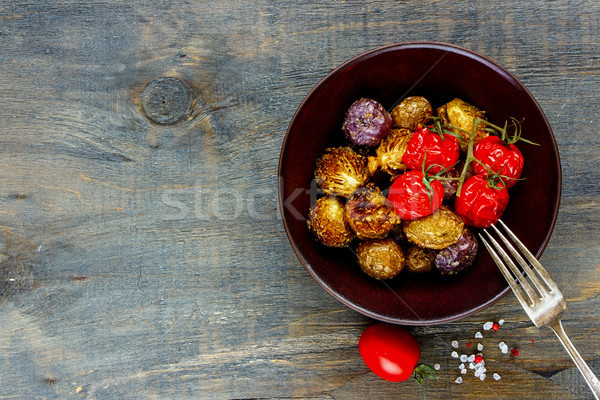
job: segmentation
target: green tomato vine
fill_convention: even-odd
[[[476,134],[479,129],[483,129],[490,134],[498,136],[504,144],[513,144],[518,141],[522,141],[526,143],[539,146],[539,144],[523,138],[520,122],[512,117],[504,123],[503,128],[479,117],[474,118],[471,130],[469,131],[452,124],[444,124],[442,119],[438,117],[433,117],[433,125],[429,129],[437,133],[443,139],[445,135],[449,135],[459,138],[463,138],[455,132],[460,131],[466,133],[469,137],[466,157],[460,174],[458,178],[450,178],[441,176],[450,168],[440,171],[434,177],[439,180],[458,180],[458,186],[456,196],[460,196],[461,190],[472,162],[476,162],[484,167],[488,172],[488,185],[493,188],[502,189],[506,186],[503,178],[507,178],[498,173],[494,173],[490,168],[486,166],[473,155],[473,151]],[[480,128],[481,123],[484,127]]]

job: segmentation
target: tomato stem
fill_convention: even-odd
[[[426,364],[419,364],[414,368],[413,377],[419,385],[422,391],[424,400],[426,397],[425,389],[423,384],[427,378],[434,379],[436,382],[438,377],[436,370],[432,367]]]
[[[465,133],[469,136],[466,158],[458,179],[459,183],[457,189],[456,196],[460,196],[462,187],[466,178],[467,174],[472,163],[476,162],[481,165],[485,166],[483,163],[474,157],[473,151],[476,134],[478,130],[484,130],[491,134],[498,136],[503,144],[513,144],[518,141],[522,141],[526,143],[539,146],[539,144],[528,140],[521,137],[522,132],[520,122],[512,117],[508,120],[506,120],[503,127],[501,127],[481,118],[477,117],[473,119],[472,128],[468,131],[452,124],[443,124],[440,118],[434,117],[434,124],[432,129],[441,136],[445,134],[449,134],[459,138],[463,138],[455,132],[460,131]],[[498,183],[504,185],[503,176],[499,174],[492,174],[490,187],[499,188]],[[514,129],[513,134],[509,136],[508,131],[512,128]],[[483,128],[479,127],[482,123],[485,127]],[[489,168],[485,168],[491,173]],[[435,176],[439,179],[441,177]]]
[[[472,128],[470,132],[468,132],[469,138],[467,149],[467,153],[464,165],[459,178],[459,183],[457,189],[456,196],[458,197],[460,196],[462,187],[466,179],[466,175],[470,165],[471,165],[472,161],[476,160],[473,154],[474,141],[476,135],[477,129],[481,121],[481,118],[474,118]]]

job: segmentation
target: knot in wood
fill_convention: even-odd
[[[192,91],[185,83],[178,79],[173,77],[161,77],[151,82],[145,89],[141,97],[141,103],[143,111],[147,118],[156,124],[165,125],[171,125],[180,122],[185,116],[189,114],[192,102]]]

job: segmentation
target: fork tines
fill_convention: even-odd
[[[505,235],[503,235],[496,225],[491,226],[504,245],[512,257],[509,255],[487,229],[483,230],[487,237],[488,241],[480,234],[480,238],[504,276],[518,299],[522,304],[528,314],[532,317],[533,310],[541,301],[549,296],[557,297],[562,295],[556,285],[547,272],[539,262],[533,255],[507,226],[500,220],[497,225],[503,228],[503,229],[511,240],[510,242]],[[515,261],[521,266],[523,272],[516,266]],[[511,241],[518,247],[521,253],[511,244]],[[531,279],[531,284],[526,278]]]

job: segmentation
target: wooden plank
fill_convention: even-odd
[[[347,309],[324,292],[302,268],[286,240],[276,204],[277,162],[285,129],[302,99],[330,70],[351,57],[379,45],[412,40],[441,40],[476,50],[510,69],[534,93],[555,131],[563,167],[563,199],[556,229],[543,260],[570,302],[565,324],[586,359],[600,359],[598,332],[599,240],[600,144],[595,126],[599,100],[600,3],[590,1],[469,2],[431,1],[407,2],[349,1],[345,2],[185,1],[174,3],[154,1],[26,2],[8,0],[0,4],[0,258],[0,398],[74,398],[337,398],[419,396],[419,389],[409,383],[394,385],[376,379],[363,364],[355,346],[361,331],[371,321]],[[523,349],[518,359],[489,356],[504,376],[500,382],[471,380],[457,387],[448,368],[437,385],[427,385],[427,398],[478,397],[536,398],[539,392],[550,398],[576,398],[568,391],[573,380],[550,379],[573,366],[550,332],[534,329],[511,295],[485,311],[456,323],[411,329],[421,344],[424,362],[450,364],[449,342],[470,337],[486,320],[508,320],[501,333]],[[145,119],[139,98],[148,84],[159,77],[175,77],[188,84],[197,99],[187,120],[176,126],[159,126]]]

